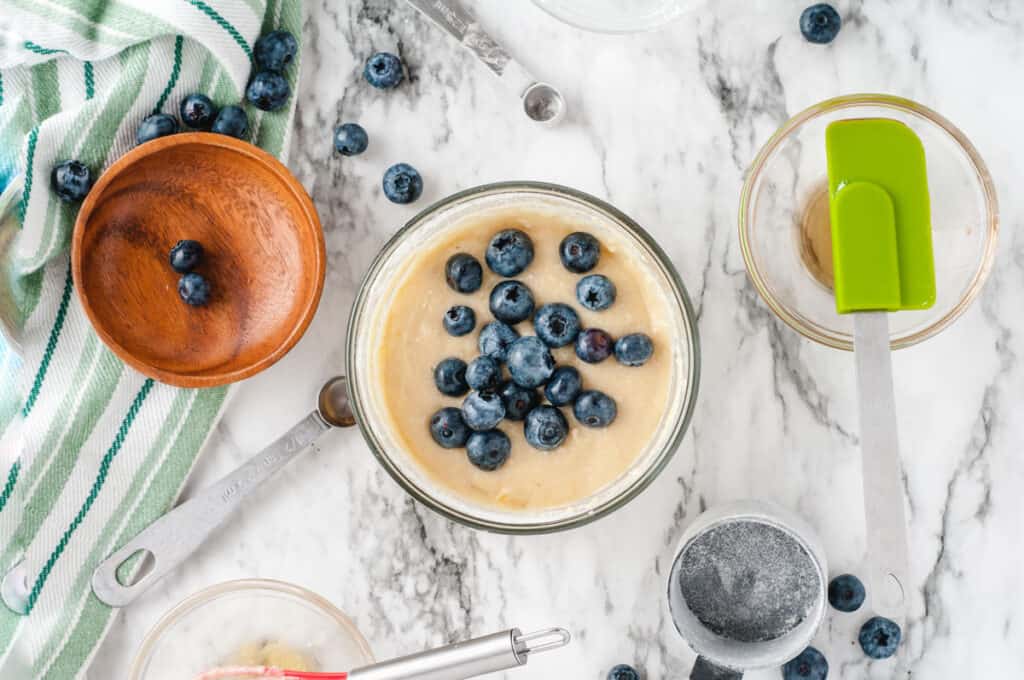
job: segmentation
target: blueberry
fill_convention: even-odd
[[[619,338],[614,345],[614,352],[617,360],[623,365],[634,367],[643,365],[649,360],[653,353],[653,343],[648,335],[640,333],[634,333]]]
[[[211,127],[212,132],[226,135],[245,140],[249,134],[248,118],[246,112],[240,106],[230,105],[222,108],[217,114]]]
[[[855,576],[851,574],[843,574],[832,579],[828,587],[828,599],[831,605],[836,609],[843,612],[853,612],[860,608],[865,599],[865,588],[862,582]]]
[[[545,383],[552,376],[555,366],[555,362],[548,347],[539,339],[533,336],[528,336],[517,339],[508,349],[507,362],[512,380],[517,384],[526,388],[535,388]]]
[[[334,133],[334,148],[341,154],[345,156],[354,156],[362,153],[368,148],[368,135],[363,127],[355,123],[344,123],[336,127]]]
[[[482,432],[475,432],[470,435],[467,445],[467,456],[472,464],[485,471],[493,471],[501,467],[509,457],[511,450],[511,444],[507,435],[499,430],[491,430]]]
[[[149,116],[142,121],[137,130],[136,139],[138,144],[142,144],[148,141],[161,137],[177,133],[179,129],[178,122],[173,116],[161,113],[157,113]]]
[[[196,267],[202,259],[204,253],[203,248],[200,243],[194,240],[179,240],[171,250],[169,256],[169,263],[173,270],[179,273],[187,273]]]
[[[205,305],[209,302],[210,292],[210,287],[206,279],[199,274],[195,273],[186,273],[179,279],[178,286],[178,291],[179,295],[183,301],[192,306],[201,306]]]
[[[535,408],[527,414],[524,425],[524,432],[527,443],[536,449],[548,451],[558,448],[565,440],[568,435],[568,424],[562,412],[554,406],[543,405]]]
[[[502,386],[499,392],[506,410],[506,418],[510,420],[519,421],[523,420],[529,412],[541,402],[539,396],[535,390],[522,387],[518,385],[513,381],[507,381]]]
[[[600,245],[596,238],[589,234],[582,232],[573,232],[561,241],[559,250],[561,262],[565,268],[574,273],[584,273],[590,271],[596,266],[600,256]]]
[[[615,400],[598,390],[583,391],[577,398],[573,407],[574,414],[578,421],[588,427],[597,428],[606,427],[614,421],[617,415],[617,406]]]
[[[582,389],[582,379],[579,372],[575,367],[563,366],[556,369],[545,387],[544,394],[548,401],[555,406],[564,406],[573,402]]]
[[[624,664],[620,664],[613,667],[609,672],[607,676],[607,680],[640,680],[640,676],[637,670],[631,666]]]
[[[898,624],[884,617],[875,616],[869,619],[862,627],[857,639],[866,655],[875,659],[882,659],[890,657],[896,652],[901,640],[901,630]]]
[[[526,269],[532,261],[534,256],[534,249],[532,241],[529,236],[520,230],[508,229],[500,232],[493,237],[485,252],[485,260],[492,271],[501,276],[509,277],[518,275]]]
[[[444,448],[457,448],[465,446],[470,434],[470,431],[463,419],[461,410],[454,407],[445,407],[436,412],[432,417],[430,423],[430,431],[435,442]]]
[[[607,309],[615,302],[616,294],[616,287],[608,278],[602,275],[596,274],[583,277],[577,284],[576,292],[578,301],[587,309],[593,311],[601,311]]]
[[[252,77],[246,89],[245,96],[247,101],[257,108],[264,111],[274,111],[280,109],[287,103],[291,90],[287,79],[279,73],[273,71],[265,70],[257,73]]]
[[[448,259],[445,266],[445,275],[448,286],[457,292],[466,294],[475,292],[481,287],[483,274],[482,267],[478,260],[472,256],[464,253],[458,253]]]
[[[828,662],[822,653],[813,647],[808,647],[799,655],[785,664],[782,669],[783,680],[826,680],[828,673]]]
[[[476,390],[493,389],[498,387],[501,382],[501,367],[498,361],[487,355],[482,355],[470,362],[466,370],[466,379],[471,389]]]
[[[415,168],[405,163],[398,163],[387,169],[383,177],[382,183],[385,196],[391,201],[400,204],[408,204],[417,200],[423,192],[423,181],[421,176]]]
[[[443,318],[443,324],[446,331],[451,335],[457,337],[463,336],[469,333],[474,329],[476,322],[475,312],[471,308],[461,305],[456,305],[448,309]]]
[[[519,338],[519,333],[514,329],[501,321],[493,321],[484,326],[479,336],[478,345],[480,352],[502,362],[506,361],[508,349],[515,340]]]
[[[366,62],[363,74],[368,83],[377,88],[385,89],[394,88],[402,82],[404,75],[402,61],[395,55],[384,52],[380,52],[371,56]]]
[[[292,62],[298,51],[297,39],[289,32],[282,30],[276,30],[260,37],[253,46],[253,55],[255,63],[263,69],[281,72]]]
[[[476,432],[493,429],[505,416],[505,409],[501,398],[495,390],[484,390],[471,393],[462,403],[462,414],[467,425]]]
[[[208,130],[212,124],[217,112],[216,107],[210,98],[203,94],[195,93],[182,98],[179,108],[179,114],[184,125],[193,129]]]
[[[566,346],[574,342],[580,331],[580,322],[577,313],[570,306],[560,303],[542,305],[537,311],[533,320],[536,334],[549,346],[554,348]]]
[[[588,363],[598,363],[606,359],[613,352],[613,340],[607,332],[601,329],[588,329],[581,332],[576,339],[575,350],[577,356],[582,360]]]
[[[839,33],[842,21],[840,15],[830,4],[820,3],[809,7],[802,12],[800,19],[800,30],[807,41],[818,44],[826,44],[832,42]]]
[[[510,324],[514,324],[524,321],[533,314],[535,305],[532,293],[526,285],[517,280],[501,281],[492,290],[489,300],[490,311],[499,320]]]
[[[463,360],[453,357],[442,360],[435,368],[434,373],[435,385],[442,394],[455,397],[464,395],[470,390],[466,378],[467,365]]]
[[[88,194],[93,182],[89,168],[78,160],[67,160],[54,166],[51,172],[51,185],[60,200],[70,202],[82,200]]]

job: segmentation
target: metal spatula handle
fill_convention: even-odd
[[[462,680],[523,665],[527,662],[529,655],[564,646],[570,639],[569,633],[557,627],[524,635],[516,627],[505,631],[353,670],[348,673],[348,680]]]
[[[872,606],[878,613],[892,618],[903,617],[906,612],[906,590],[909,584],[909,554],[892,372],[887,312],[861,312],[854,314],[854,341],[859,399],[864,499]]]

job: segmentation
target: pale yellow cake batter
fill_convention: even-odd
[[[665,411],[673,372],[672,320],[665,289],[648,269],[640,251],[610,224],[605,230],[575,223],[568,218],[525,208],[514,208],[465,219],[445,231],[401,266],[404,273],[385,315],[377,365],[379,388],[398,439],[437,482],[468,501],[507,508],[541,509],[564,505],[584,498],[619,478],[639,456],[658,428]],[[601,327],[615,338],[634,332],[646,333],[653,339],[654,355],[641,367],[621,366],[613,356],[598,364],[587,364],[576,357],[572,345],[552,350],[557,364],[576,366],[583,377],[583,388],[603,391],[617,401],[618,417],[608,428],[591,429],[578,424],[569,405],[562,410],[569,424],[569,435],[563,445],[550,452],[535,450],[525,440],[522,421],[503,420],[498,427],[510,437],[513,451],[504,466],[490,473],[471,465],[464,449],[445,449],[434,443],[429,430],[429,418],[442,406],[460,407],[463,397],[444,397],[434,385],[433,368],[444,358],[454,356],[468,362],[480,354],[477,343],[480,329],[493,319],[487,303],[491,288],[503,279],[488,269],[483,255],[492,236],[504,228],[520,228],[532,238],[536,255],[531,265],[517,278],[532,290],[537,306],[557,301],[571,305],[580,316],[582,328]],[[608,310],[589,312],[576,301],[575,287],[581,276],[564,269],[558,253],[561,240],[572,231],[588,231],[602,243],[601,257],[593,272],[607,275],[617,287],[617,300]],[[450,256],[461,251],[477,257],[484,269],[483,287],[471,295],[459,294],[446,286],[444,265]],[[449,306],[468,305],[477,315],[475,330],[462,337],[452,337],[443,329],[442,318]],[[526,321],[515,326],[520,335],[533,335],[532,322]]]

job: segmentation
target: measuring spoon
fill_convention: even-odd
[[[100,564],[93,574],[92,587],[97,598],[111,607],[125,607],[186,559],[235,511],[246,497],[331,428],[355,426],[355,419],[350,408],[346,379],[340,376],[329,379],[320,389],[317,408],[279,438],[237,469],[162,516]],[[139,578],[127,586],[118,579],[117,570],[135,554],[143,558]]]

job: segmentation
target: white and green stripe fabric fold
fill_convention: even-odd
[[[90,591],[90,577],[97,563],[170,508],[229,395],[226,389],[188,390],[155,383],[122,364],[97,338],[77,300],[69,268],[68,246],[77,207],[59,202],[49,186],[52,165],[75,157],[98,173],[134,145],[135,130],[142,119],[157,110],[174,114],[183,95],[203,91],[221,105],[239,103],[250,73],[253,43],[261,33],[280,27],[301,37],[302,0],[3,0],[0,15],[0,189],[17,175],[24,187],[16,211],[21,223],[3,268],[12,273],[0,282],[16,302],[20,352],[0,339],[0,578],[14,567],[22,575],[22,612],[0,606],[0,678],[81,678],[114,616]],[[247,106],[253,142],[281,158],[286,153],[295,97],[287,109],[267,114]],[[294,92],[298,64],[288,70]]]

